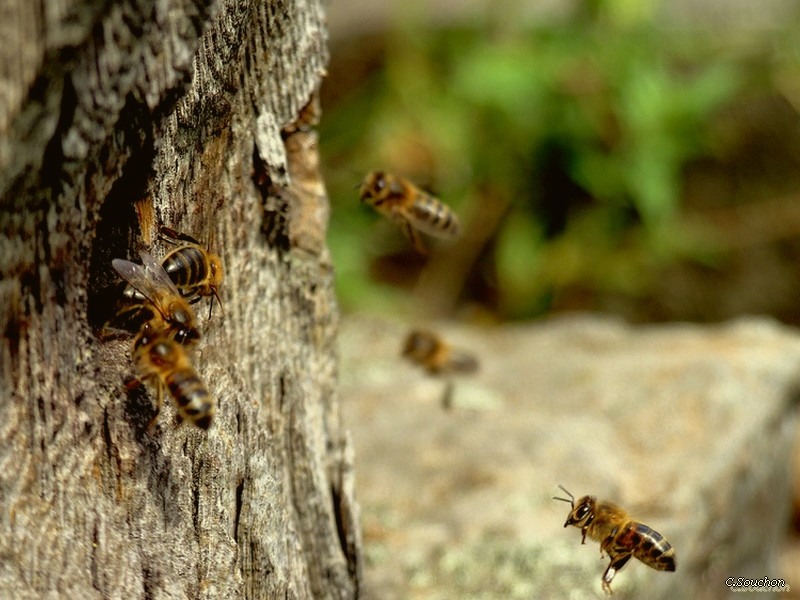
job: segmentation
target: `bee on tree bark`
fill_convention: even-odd
[[[150,429],[160,413],[164,387],[168,390],[175,402],[179,417],[192,423],[203,430],[208,429],[212,423],[216,410],[214,400],[189,361],[185,348],[163,330],[159,331],[147,324],[134,339],[132,357],[142,379],[153,383],[157,390],[157,411],[150,424]]]
[[[122,308],[111,321],[110,329],[124,329],[137,324],[141,328],[148,322],[154,330],[165,330],[179,343],[189,345],[197,342],[200,338],[195,315],[188,302],[181,294],[162,266],[148,252],[141,252],[142,265],[121,259],[114,259],[111,264],[120,275],[141,297],[141,301]],[[140,296],[133,296],[138,300]]]
[[[214,400],[190,362],[186,346],[194,345],[200,338],[195,316],[187,300],[162,266],[148,252],[141,252],[142,265],[118,258],[111,262],[128,286],[123,295],[129,300],[104,327],[104,332],[127,331],[135,334],[131,354],[132,359],[143,381],[156,385],[158,410],[150,423],[151,428],[161,410],[164,387],[168,390],[175,402],[180,419],[189,421],[205,431],[211,425],[216,411]],[[193,294],[199,298],[203,295],[205,281],[198,277],[188,277],[183,273],[180,280],[189,297]],[[176,258],[179,264],[183,258]]]
[[[167,227],[161,227],[160,232],[163,238],[179,246],[167,254],[162,261],[161,265],[180,292],[189,299],[204,297],[210,297],[211,301],[209,312],[210,317],[214,297],[222,309],[222,303],[218,293],[223,279],[223,268],[221,258],[203,247],[195,238]]]

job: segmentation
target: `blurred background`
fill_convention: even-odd
[[[746,313],[770,314],[787,323],[800,324],[800,167],[800,3],[786,0],[708,0],[703,2],[642,0],[505,0],[501,6],[492,0],[373,2],[369,0],[338,0],[330,5],[331,69],[323,89],[322,156],[333,209],[329,240],[337,268],[338,292],[343,311],[364,310],[420,317],[452,317],[492,322],[532,318],[555,311],[587,310],[618,314],[633,322],[680,320],[714,322]],[[417,254],[398,228],[358,202],[357,184],[375,167],[403,175],[436,194],[459,214],[466,233],[454,243],[434,243],[430,257]]]
[[[407,0],[392,2],[337,0],[329,4],[331,64],[322,92],[321,151],[332,211],[328,240],[336,268],[338,297],[343,313],[373,313],[409,323],[440,319],[486,324],[526,321],[554,313],[584,311],[616,315],[631,323],[682,321],[714,323],[749,314],[770,315],[787,325],[800,326],[800,35],[800,2],[793,0],[503,0]],[[372,169],[381,169],[409,178],[444,201],[458,214],[465,233],[452,243],[426,239],[432,253],[420,256],[398,227],[359,202],[357,186]],[[796,570],[800,553],[800,488],[796,484],[793,536],[782,561]],[[800,449],[794,469],[800,475]]]

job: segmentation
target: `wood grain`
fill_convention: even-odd
[[[324,241],[328,207],[314,143],[298,144],[288,153],[281,132],[306,119],[301,111],[313,101],[327,62],[325,19],[319,0],[195,2],[189,0],[98,2],[78,1],[30,4],[19,1],[4,4],[0,81],[0,403],[0,596],[19,598],[62,597],[89,598],[351,598],[357,596],[361,569],[358,511],[353,492],[353,450],[339,413],[335,340],[338,323],[331,270]],[[162,224],[211,242],[225,264],[224,312],[197,310],[204,339],[191,359],[219,404],[216,421],[208,432],[174,424],[175,408],[166,403],[152,435],[145,430],[155,410],[153,389],[136,384],[128,339],[102,341],[96,336],[120,291],[112,258],[136,259],[141,248],[160,256],[168,249],[156,234]],[[291,135],[316,136],[308,125]],[[275,206],[283,206],[281,220],[272,220]],[[274,224],[272,238],[264,233],[266,220]]]

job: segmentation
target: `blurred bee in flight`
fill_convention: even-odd
[[[453,349],[442,337],[433,332],[425,330],[414,330],[407,336],[402,353],[408,359],[424,368],[429,374],[464,373],[475,372],[479,366],[476,358],[472,355],[462,351]]]
[[[611,583],[616,573],[633,557],[656,570],[676,571],[674,548],[659,533],[647,526],[634,520],[620,507],[610,502],[599,500],[592,496],[583,496],[576,503],[573,495],[559,484],[560,489],[567,494],[568,498],[553,497],[553,499],[570,503],[571,510],[563,527],[572,525],[581,529],[583,545],[587,536],[591,539],[600,543],[601,557],[605,551],[610,559],[610,563],[603,574],[601,581],[602,588],[608,596],[612,593]]]
[[[407,337],[402,350],[402,355],[414,363],[420,366],[432,375],[443,375],[447,377],[447,383],[441,403],[444,409],[452,408],[453,382],[451,378],[453,374],[462,373],[471,373],[478,370],[479,364],[474,356],[466,352],[455,349],[436,333],[425,330],[413,330]]]
[[[360,185],[360,197],[361,201],[372,206],[391,221],[399,225],[413,244],[416,250],[422,254],[428,254],[419,232],[442,239],[451,239],[460,235],[461,230],[457,216],[449,207],[436,198],[418,188],[407,179],[380,171],[371,171]]]

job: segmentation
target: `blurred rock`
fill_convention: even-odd
[[[577,497],[588,493],[615,502],[665,536],[676,549],[677,572],[658,572],[633,559],[613,580],[614,598],[724,598],[732,595],[724,583],[728,577],[781,578],[800,588],[800,570],[777,558],[788,528],[791,499],[791,462],[796,424],[797,375],[800,371],[800,335],[767,319],[747,319],[716,327],[677,325],[634,327],[612,320],[586,316],[555,319],[528,325],[479,328],[446,324],[432,326],[452,343],[477,355],[482,365],[479,373],[455,380],[451,411],[439,406],[446,384],[399,358],[401,344],[411,325],[359,317],[344,319],[341,328],[341,387],[344,415],[356,446],[357,496],[362,505],[367,565],[364,595],[367,599],[524,598],[604,598],[599,581],[609,559],[600,559],[599,543],[580,544],[580,530],[562,527],[570,506],[551,500],[561,483]]]

